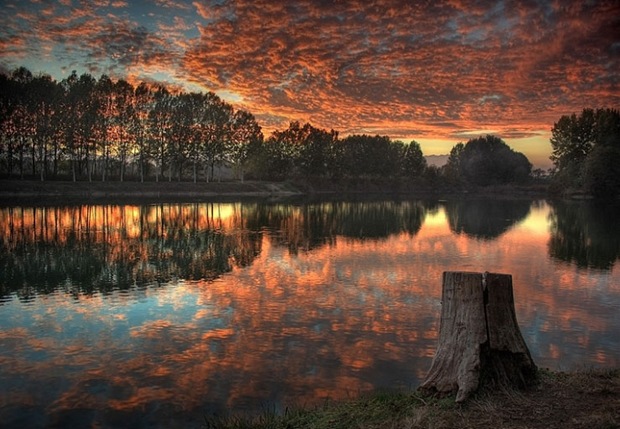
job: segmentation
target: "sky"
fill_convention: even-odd
[[[162,82],[189,91],[212,91],[237,108],[253,113],[266,135],[295,121],[338,131],[341,137],[351,134],[385,135],[405,142],[418,141],[425,155],[447,154],[454,145],[484,134],[496,134],[516,150],[524,153],[537,168],[550,167],[550,130],[562,115],[582,112],[583,108],[620,108],[620,0],[561,1],[371,0],[161,0],[145,1],[123,0],[0,0],[0,71],[9,72],[23,65],[35,73],[45,73],[60,81],[74,71],[138,82]]]

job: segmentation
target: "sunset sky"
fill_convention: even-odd
[[[267,137],[274,129],[285,129],[291,121],[309,122],[317,127],[337,130],[341,136],[358,133],[387,135],[394,139],[419,141],[425,154],[446,154],[455,143],[492,132],[526,155],[536,167],[549,167],[550,130],[561,115],[579,112],[585,107],[620,108],[620,4],[619,0],[583,1],[516,1],[292,0],[156,0],[152,1],[2,0],[0,6],[0,71],[9,72],[20,65],[62,80],[74,70],[98,77],[103,74],[132,81],[158,81],[176,85],[187,91],[214,91],[225,100],[255,115]]]

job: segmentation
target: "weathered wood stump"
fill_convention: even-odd
[[[496,383],[503,386],[526,387],[534,382],[537,370],[517,323],[515,311],[512,284],[512,276],[507,274],[460,272],[443,272],[442,308],[439,332],[438,347],[430,369],[420,389],[429,393],[435,392],[448,394],[456,392],[456,402],[463,402],[483,383]]]

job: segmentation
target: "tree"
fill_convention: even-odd
[[[282,131],[278,130],[274,131],[267,142],[266,148],[268,156],[268,168],[274,179],[283,179],[290,176],[294,176],[299,174],[301,168],[306,168],[301,165],[306,163],[302,159],[302,148],[311,129],[311,125],[307,124],[302,127],[298,121],[295,121],[290,123],[288,128]]]
[[[15,81],[5,74],[0,74],[0,164],[3,168],[3,171],[11,175],[13,167],[13,152],[12,129],[12,123],[11,118],[15,109],[17,104],[18,94]]]
[[[593,109],[584,109],[581,115],[562,116],[559,121],[555,124],[551,131],[552,135],[550,141],[552,148],[552,154],[550,158],[558,170],[572,168],[582,164],[592,148],[595,145],[596,137],[594,126],[595,121]]]
[[[620,113],[614,109],[585,109],[578,115],[562,116],[552,129],[552,136],[550,140],[552,147],[552,154],[550,158],[554,163],[556,170],[554,178],[554,185],[559,188],[581,188],[600,197],[605,193],[618,194],[612,177],[617,168],[611,160],[616,159],[616,152],[608,148],[615,148],[620,149]],[[605,156],[610,156],[606,161]]]
[[[148,115],[149,143],[149,153],[156,161],[157,169],[156,167],[155,179],[157,183],[160,177],[164,177],[165,166],[168,159],[168,144],[172,120],[172,103],[173,97],[165,87],[159,85],[154,93],[154,104]]]
[[[205,95],[205,100],[207,111],[207,115],[205,119],[204,126],[203,155],[204,153],[205,170],[211,168],[210,178],[207,170],[206,172],[206,181],[214,180],[215,170],[215,165],[224,161],[227,147],[230,137],[231,118],[234,112],[233,107],[229,104],[222,101],[216,94],[210,92]]]
[[[169,180],[171,180],[173,175],[173,167],[176,167],[177,175],[177,180],[181,181],[184,162],[189,158],[191,153],[192,133],[192,126],[194,122],[194,110],[192,94],[179,94],[174,98],[171,128],[169,138],[169,157],[172,162],[169,165]]]
[[[227,150],[230,162],[239,175],[241,181],[244,182],[244,176],[247,165],[253,150],[257,148],[262,143],[263,135],[260,127],[251,113],[242,110],[238,110],[232,115],[231,131],[228,149]]]
[[[147,134],[148,134],[148,115],[153,106],[153,93],[150,88],[146,83],[142,82],[135,90],[135,112],[133,129],[135,133],[137,154],[139,167],[140,182],[143,182],[145,177],[145,170],[150,159],[149,154]]]
[[[183,112],[174,116],[176,117],[180,116],[185,119],[185,129],[187,141],[187,156],[192,165],[192,177],[195,184],[197,181],[197,177],[198,167],[201,160],[202,150],[202,125],[206,116],[205,108],[207,104],[203,102],[203,94],[197,93],[190,94],[183,94],[179,95],[178,100],[182,105]]]
[[[590,193],[596,197],[616,197],[620,196],[620,147],[606,146],[601,145],[594,148],[587,157],[584,167],[584,186]]]
[[[406,145],[403,162],[403,175],[406,177],[420,177],[425,171],[427,167],[427,163],[420,146],[415,140],[412,140],[409,145]]]
[[[307,177],[326,177],[333,174],[333,150],[337,137],[337,132],[333,130],[329,132],[323,129],[315,128],[307,122],[301,130],[301,138],[298,157],[296,164],[300,172]]]
[[[64,92],[63,102],[61,107],[60,121],[57,125],[63,130],[59,133],[63,138],[65,152],[70,161],[72,180],[76,181],[78,175],[86,169],[90,177],[90,158],[94,153],[94,143],[96,135],[97,104],[94,94],[95,80],[90,74],[84,74],[78,77],[75,70],[70,76],[61,82]]]
[[[395,144],[386,136],[351,135],[341,141],[342,161],[343,169],[349,176],[356,177],[390,177],[400,173],[400,168],[393,163],[397,160],[400,160],[402,155],[402,144]]]
[[[18,166],[21,178],[23,178],[25,166],[24,161],[28,141],[31,140],[34,129],[34,125],[29,110],[29,103],[26,94],[28,94],[28,89],[33,79],[31,72],[27,69],[22,67],[13,71],[12,78],[14,85],[15,95],[14,104],[8,124],[9,136],[8,142],[9,146],[9,165],[10,169],[9,174],[13,173],[12,172],[14,156],[17,156]]]
[[[459,180],[461,173],[461,157],[465,148],[465,144],[459,141],[451,150],[447,162],[445,166],[445,174],[447,178]]]
[[[482,186],[526,181],[529,178],[532,166],[529,161],[523,154],[514,151],[502,140],[496,136],[489,135],[470,140],[463,146],[456,145],[451,151],[447,168],[451,173],[457,173],[459,178],[467,183]]]
[[[114,138],[116,152],[119,163],[119,180],[124,182],[125,169],[128,159],[132,154],[135,144],[135,134],[132,128],[135,124],[134,89],[132,85],[124,80],[118,80],[113,87],[114,95],[113,140]]]
[[[31,150],[32,170],[33,175],[36,175],[36,170],[38,165],[40,181],[43,181],[47,175],[48,157],[50,148],[53,144],[54,136],[54,116],[58,114],[58,103],[60,99],[60,87],[53,81],[49,75],[43,75],[34,78],[29,86],[29,111],[33,121],[32,152]]]
[[[97,118],[97,136],[98,146],[101,168],[101,181],[105,182],[108,171],[111,154],[110,143],[110,136],[113,127],[114,107],[114,84],[107,75],[102,75],[98,81],[95,88],[95,97],[97,97],[99,106],[99,114]]]

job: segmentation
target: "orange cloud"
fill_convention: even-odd
[[[66,69],[79,69],[121,77],[128,73],[134,79],[161,80],[178,85],[230,94],[239,106],[254,113],[266,133],[286,127],[291,120],[308,121],[319,127],[338,130],[344,136],[351,133],[377,133],[403,139],[446,141],[442,149],[445,153],[466,132],[491,129],[506,140],[536,138],[537,147],[521,146],[542,161],[549,154],[548,131],[561,115],[579,111],[585,107],[617,107],[619,103],[618,80],[620,41],[617,32],[618,2],[607,0],[556,3],[509,1],[473,4],[458,0],[421,3],[401,0],[385,0],[368,3],[350,0],[339,1],[207,0],[203,1],[159,0],[153,4],[103,1],[75,6],[68,4],[7,4],[0,7],[16,18],[0,30],[0,64],[4,69],[31,63],[44,54],[45,64],[58,63]]]

